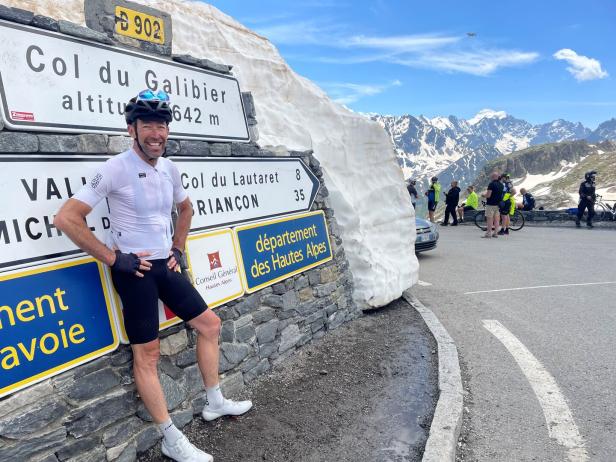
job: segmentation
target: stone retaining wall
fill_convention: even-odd
[[[361,314],[352,299],[352,278],[319,163],[310,151],[270,151],[259,147],[255,106],[250,94],[243,93],[252,142],[248,144],[169,140],[168,154],[180,156],[292,156],[302,158],[320,180],[321,188],[311,210],[323,210],[326,217],[334,257],[332,261],[214,309],[222,321],[220,369],[222,386],[226,395],[235,396],[250,382],[296,352],[299,348]],[[131,368],[132,356],[129,345],[121,345],[115,352],[42,382],[0,400],[0,460],[49,462],[68,461],[133,461],[138,453],[157,443],[161,436],[136,394]],[[204,389],[195,354],[196,333],[189,327],[182,324],[161,331],[161,358],[159,372],[171,414],[178,427],[183,427],[199,414],[204,404]],[[68,135],[2,131],[0,135],[0,155],[23,153],[101,154],[106,155],[122,152],[132,145],[130,137],[95,134]],[[0,6],[0,18],[117,45],[109,36],[77,25],[38,16],[26,11]],[[231,68],[207,60],[175,55],[174,60],[228,73]]]

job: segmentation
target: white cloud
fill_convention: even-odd
[[[398,80],[394,80],[386,84],[359,84],[344,82],[323,82],[320,84],[335,102],[346,105],[351,104],[366,96],[373,96],[382,93],[392,87],[402,86],[402,83]]]
[[[577,81],[582,81],[600,79],[608,77],[608,73],[602,69],[601,64],[598,60],[581,55],[570,49],[562,49],[554,53],[553,57],[558,60],[565,60],[569,65],[567,69],[574,77]]]
[[[514,50],[488,49],[484,50],[457,50],[438,53],[423,54],[404,58],[394,59],[394,62],[411,67],[417,67],[428,68],[452,72],[457,72],[480,76],[486,76],[492,74],[500,68],[517,66],[529,64],[535,61],[539,58],[539,54],[535,52],[525,52]]]
[[[435,35],[416,35],[396,36],[374,37],[359,35],[346,38],[340,44],[347,47],[368,48],[385,50],[394,53],[421,51],[429,49],[437,48],[460,41],[462,37]]]

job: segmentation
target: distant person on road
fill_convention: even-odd
[[[407,189],[410,195],[412,204],[415,209],[416,207],[416,203],[418,199],[418,193],[416,187],[416,180],[410,180],[408,184],[407,185]]]
[[[513,187],[512,187],[509,192],[504,194],[504,197],[500,207],[501,217],[502,222],[500,231],[499,231],[498,235],[509,235],[509,228],[511,223],[511,219],[514,215],[516,210],[516,206],[515,195],[517,194],[517,190]]]
[[[446,206],[444,220],[442,224],[444,226],[448,226],[449,222],[449,217],[451,214],[453,221],[452,226],[457,226],[458,222],[456,212],[456,208],[459,201],[460,189],[458,186],[458,182],[454,180],[451,183],[451,187],[445,195],[446,199]]]
[[[521,188],[520,192],[522,196],[522,203],[517,205],[517,207],[522,209],[522,211],[532,211],[535,207],[535,199],[533,195],[524,188]]]
[[[430,222],[435,223],[434,213],[438,204],[441,192],[441,186],[438,182],[438,178],[436,176],[431,178],[431,184],[428,190],[425,194],[428,199],[428,213]]]
[[[467,191],[468,195],[466,199],[457,210],[459,218],[459,222],[464,222],[464,212],[471,210],[477,210],[479,203],[478,197],[474,189],[474,186],[471,185],[467,187]]]
[[[490,174],[491,181],[486,191],[482,193],[482,197],[486,197],[486,210],[485,210],[487,225],[486,233],[483,237],[488,238],[492,237],[496,238],[498,229],[499,205],[503,198],[504,184],[499,180],[500,176],[498,172],[495,171]]]
[[[576,226],[579,227],[581,226],[580,222],[583,216],[585,210],[588,210],[586,226],[593,229],[592,220],[594,213],[594,205],[596,201],[596,193],[595,188],[597,171],[590,171],[585,174],[585,181],[580,184],[579,192],[580,202],[579,200],[578,211],[576,221]]]

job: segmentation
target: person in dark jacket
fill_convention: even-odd
[[[457,226],[458,224],[456,210],[459,200],[460,193],[460,189],[458,186],[458,182],[454,180],[451,183],[451,187],[445,195],[446,199],[446,206],[444,220],[442,224],[444,226],[448,226],[449,222],[449,217],[451,213],[453,220],[452,226]]]
[[[585,181],[580,184],[579,193],[580,198],[576,220],[576,226],[579,227],[581,226],[580,222],[585,210],[587,210],[587,227],[592,228],[592,219],[594,215],[594,204],[596,200],[595,184],[597,171],[590,171],[585,174]]]
[[[524,211],[532,211],[535,207],[535,199],[533,195],[524,188],[521,188],[520,192],[522,196],[522,204],[518,204],[518,208],[520,208]]]
[[[414,208],[416,207],[416,203],[418,198],[418,193],[416,187],[416,180],[410,180],[408,184],[407,185],[407,189],[411,197],[411,201]]]

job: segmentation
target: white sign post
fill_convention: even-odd
[[[222,227],[294,213],[309,211],[320,186],[319,180],[299,158],[198,158],[174,157],[173,160],[179,169],[183,186],[187,191],[193,204],[194,214],[191,225],[191,232]]]
[[[91,132],[115,134],[127,132],[123,114],[126,102],[146,88],[156,91],[164,89],[170,96],[174,120],[171,126],[171,137],[190,139],[248,142],[249,136],[239,85],[235,78],[164,59],[0,20],[0,42],[2,46],[0,57],[0,86],[1,112],[5,125],[12,129],[78,133]]]

